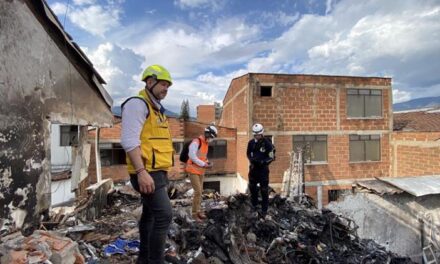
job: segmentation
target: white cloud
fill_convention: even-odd
[[[95,3],[97,1],[95,0],[73,0],[73,3],[76,5],[90,5]]]
[[[143,67],[152,64],[161,64],[169,69],[175,81],[163,105],[178,113],[183,99],[189,99],[193,114],[195,105],[207,104],[222,100],[232,79],[248,72],[261,72],[350,75],[367,76],[393,76],[394,102],[405,101],[414,97],[440,95],[440,76],[438,72],[440,65],[440,36],[440,6],[438,1],[423,0],[416,3],[410,0],[392,1],[375,0],[356,2],[345,0],[339,1],[327,0],[326,15],[296,15],[290,16],[282,12],[266,14],[278,19],[272,26],[282,25],[290,27],[273,40],[261,39],[268,27],[254,24],[250,24],[242,17],[223,17],[211,23],[207,22],[193,26],[179,22],[162,24],[156,28],[153,20],[144,20],[129,26],[112,31],[112,38],[115,44],[104,44],[91,52],[94,64],[109,83],[108,87],[116,101],[136,93],[142,86],[138,79]],[[196,8],[203,7],[206,1],[178,1],[174,3]],[[60,13],[64,9],[61,4],[55,7]]]
[[[209,8],[213,10],[213,11],[220,10],[224,5],[226,1],[222,0],[175,0],[174,3],[177,7],[178,6],[183,9],[205,8]]]
[[[112,96],[116,105],[121,103],[127,97],[135,95],[137,91],[143,87],[143,84],[140,80],[140,75],[142,70],[141,65],[143,58],[135,53],[131,50],[117,46],[117,45],[109,43],[100,44],[95,50],[83,49],[88,57],[92,62],[94,66],[108,84],[104,86],[106,89]]]
[[[288,30],[272,43],[272,52],[265,57],[251,60],[247,67],[258,69],[266,65],[266,70],[270,69],[274,72],[286,69],[290,73],[299,73],[374,76],[392,76],[396,81],[394,87],[399,90],[398,96],[405,92],[405,96],[416,95],[412,91],[417,90],[426,95],[434,93],[428,87],[436,88],[435,84],[440,83],[440,76],[438,72],[440,65],[440,38],[438,34],[440,30],[440,6],[438,2],[428,0],[419,2],[410,1],[386,2],[375,0],[365,2],[342,1],[334,5],[329,15],[325,16],[311,15],[305,15]],[[436,94],[440,93],[437,87]]]
[[[100,5],[92,4],[96,1],[90,0],[75,0],[73,5],[68,8],[67,16],[72,23],[85,31],[97,36],[103,37],[105,33],[120,26],[120,16],[123,10],[119,7],[119,3],[110,1],[105,5]],[[51,7],[58,16],[64,16],[66,13],[66,5],[62,3],[57,2],[51,5]]]
[[[401,91],[397,89],[393,89],[393,103],[398,103],[407,101],[411,99],[411,97],[410,93],[405,91]]]
[[[170,69],[173,75],[178,78],[195,76],[202,71],[206,71],[210,69],[218,69],[229,64],[242,63],[250,59],[267,46],[264,42],[257,42],[260,35],[260,29],[255,26],[251,26],[245,23],[243,19],[235,18],[218,20],[214,26],[200,30],[185,25],[175,24],[165,27],[160,28],[150,33],[143,39],[139,39],[139,33],[137,33],[136,41],[134,41],[133,35],[125,35],[126,42],[127,46],[131,48],[139,54],[145,54],[146,60],[144,66],[154,63],[162,64]]]
[[[66,5],[62,3],[56,2],[50,6],[54,13],[59,17],[64,17],[65,13],[66,15],[66,10],[67,6]]]
[[[327,0],[326,3],[326,8],[325,13],[326,15],[330,13],[332,9],[332,0]]]
[[[104,9],[102,6],[95,5],[93,6],[89,6],[85,8],[81,9],[72,10],[68,16],[71,21],[78,26],[84,30],[89,32],[94,35],[103,36],[106,32],[115,27],[119,26],[119,20],[120,10],[117,9],[109,10]]]
[[[250,16],[258,16],[263,27],[270,28],[278,25],[285,26],[289,26],[291,25],[299,19],[300,15],[299,13],[295,13],[294,15],[289,15],[282,11],[272,12],[268,12],[266,11],[261,14],[257,13],[258,12],[252,13],[251,12]]]

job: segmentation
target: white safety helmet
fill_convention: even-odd
[[[253,135],[259,135],[264,133],[264,128],[262,124],[258,123],[257,123],[253,125],[252,130]]]
[[[205,134],[207,134],[212,138],[216,138],[218,133],[217,128],[213,125],[209,125],[211,126],[206,127],[204,131],[205,131]]]

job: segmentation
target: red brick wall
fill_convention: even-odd
[[[215,106],[213,105],[200,105],[198,106],[197,107],[197,122],[209,124],[215,121]]]
[[[249,130],[250,126],[248,118],[249,108],[248,102],[249,94],[249,89],[242,90],[250,84],[248,83],[249,77],[247,75],[234,79],[231,83],[227,93],[223,101],[223,108],[221,118],[219,122],[220,126],[232,127],[237,129],[237,133],[236,152],[231,155],[235,158],[236,172],[240,173],[241,176],[247,179],[248,171],[248,162],[246,156],[247,143],[249,139]]]
[[[282,88],[277,85],[271,89],[274,97],[263,97],[259,96],[259,87],[254,85],[253,110],[253,118],[254,122],[262,123],[267,131],[285,131],[336,130],[336,89],[332,88],[324,89],[305,87],[295,88],[297,87],[287,86]]]
[[[284,172],[289,166],[289,153],[292,149],[292,135],[306,133],[319,134],[319,130],[327,134],[328,162],[324,165],[305,165],[306,181],[322,181],[343,179],[364,178],[389,175],[389,139],[386,133],[381,138],[381,162],[349,163],[349,134],[361,130],[390,130],[389,119],[391,115],[389,111],[390,79],[382,78],[369,78],[325,76],[283,75],[257,74],[250,79],[256,81],[250,86],[253,91],[253,122],[260,122],[265,126],[266,134],[285,132],[290,136],[281,135],[274,137],[277,150],[277,160],[271,167],[273,182],[281,182]],[[368,88],[376,85],[387,86],[383,91],[382,106],[384,114],[382,119],[362,120],[348,120],[346,114],[346,87],[364,87]],[[260,97],[260,85],[272,85],[272,97]],[[338,124],[338,88],[339,90],[339,129]]]
[[[391,152],[393,156],[392,171],[393,171],[392,175],[395,177],[432,175],[440,174],[440,132],[393,132],[392,139]]]
[[[234,79],[231,83],[227,93],[223,101],[223,108],[221,118],[219,122],[220,126],[235,128],[241,132],[246,132],[249,130],[248,111],[249,106],[248,103],[249,89],[242,91],[243,88],[248,85],[248,75],[246,75],[241,77]]]
[[[374,78],[331,76],[263,74],[249,74],[247,78],[239,78],[233,80],[225,97],[221,124],[230,127],[236,127],[238,131],[237,142],[237,171],[247,179],[248,163],[246,157],[246,148],[248,140],[252,137],[250,127],[253,123],[260,122],[265,126],[266,135],[272,135],[277,149],[277,159],[271,166],[271,183],[281,183],[284,172],[289,166],[290,157],[288,153],[292,150],[294,134],[317,134],[321,131],[328,136],[328,163],[321,165],[305,165],[306,181],[322,181],[367,178],[378,176],[388,176],[390,172],[389,133],[391,133],[390,120],[392,116],[390,112],[391,78]],[[383,118],[362,120],[348,119],[346,113],[346,92],[347,88],[377,88],[382,89],[382,100]],[[349,134],[370,129],[372,134],[382,133],[381,140],[381,162],[349,163]],[[261,97],[259,86],[272,85],[272,97]],[[336,189],[341,187],[335,186],[327,186],[322,195],[327,196],[327,189]],[[237,93],[248,85],[246,93]],[[311,187],[307,190],[313,190],[317,187]]]

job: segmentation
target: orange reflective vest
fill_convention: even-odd
[[[204,167],[200,167],[189,158],[186,164],[185,172],[193,174],[202,175],[204,174],[206,169]],[[205,139],[205,138],[201,136],[199,137],[200,141],[201,145],[196,154],[199,159],[205,162],[209,159],[207,159],[208,149],[208,144]],[[199,140],[195,139],[192,141],[198,143],[199,141]]]

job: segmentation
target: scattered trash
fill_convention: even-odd
[[[127,240],[119,238],[118,239],[104,248],[104,255],[108,257],[114,254],[119,254],[134,253],[139,251],[140,241],[138,240]]]

